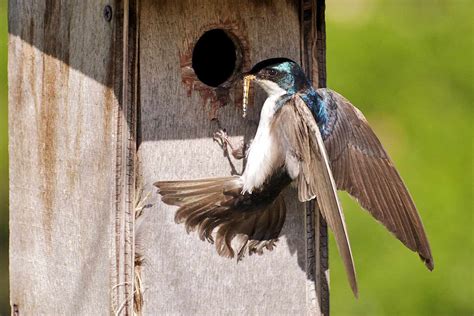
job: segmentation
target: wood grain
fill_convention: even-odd
[[[115,203],[115,164],[116,150],[115,135],[118,100],[115,84],[122,77],[116,78],[114,24],[103,19],[103,8],[109,1],[18,1],[10,1],[9,10],[9,126],[10,184],[10,300],[20,314],[77,315],[109,314],[111,310],[111,291],[113,287],[111,262],[115,256],[114,245]]]
[[[152,205],[135,224],[134,206],[139,192],[153,192],[151,185],[156,180],[193,178],[228,175],[233,169],[211,137],[219,125],[209,119],[215,115],[233,138],[249,140],[255,132],[264,95],[256,89],[247,120],[241,118],[239,89],[230,89],[229,96],[223,99],[201,85],[193,86],[183,78],[183,68],[196,40],[209,28],[222,27],[235,35],[242,47],[242,71],[261,59],[280,56],[302,61],[300,1],[279,0],[271,1],[236,0],[212,1],[121,0],[111,1],[32,1],[12,0],[9,5],[9,125],[10,157],[10,287],[11,303],[20,314],[84,314],[131,313],[134,275],[133,262],[140,255],[143,302],[142,314],[291,314],[320,314],[318,272],[314,255],[307,249],[313,237],[305,234],[306,229],[313,227],[304,206],[296,201],[294,189],[285,192],[288,209],[287,220],[276,250],[261,257],[252,256],[239,263],[218,257],[212,246],[186,234],[183,227],[173,224],[174,209],[163,205],[154,193],[147,202]],[[103,18],[104,5],[111,5],[113,13],[112,23]],[[226,104],[213,113],[216,99]],[[242,163],[232,161],[238,171]],[[315,269],[316,278],[306,271]]]
[[[299,1],[200,1],[198,6],[194,1],[173,2],[144,0],[141,4],[140,27],[140,65],[141,143],[138,149],[139,169],[139,185],[146,191],[154,191],[151,184],[157,180],[184,179],[228,175],[232,170],[218,145],[212,141],[212,134],[219,127],[210,120],[209,112],[200,93],[192,90],[190,95],[183,81],[180,57],[185,54],[202,33],[210,28],[221,27],[232,32],[234,25],[240,25],[238,37],[246,39],[243,47],[248,58],[243,64],[251,65],[263,59],[277,56],[288,57],[299,61],[301,57],[300,40]],[[144,216],[143,225],[137,233],[145,260],[142,275],[144,286],[144,314],[257,314],[262,315],[316,313],[315,301],[307,298],[308,285],[306,270],[307,266],[306,239],[304,224],[306,215],[304,205],[295,201],[295,192],[291,189],[285,194],[289,212],[277,249],[262,256],[249,257],[238,263],[218,256],[213,246],[202,242],[194,235],[187,235],[183,227],[175,224],[173,220],[175,208],[164,205],[154,193],[151,202],[153,206]],[[240,117],[239,102],[232,99],[216,113],[220,123],[232,135],[249,140],[256,130],[263,93],[255,88],[254,102],[245,121]],[[237,162],[237,170],[241,170],[241,165]]]

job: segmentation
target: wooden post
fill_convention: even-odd
[[[315,287],[314,293],[317,295],[311,298],[314,302],[316,314],[329,315],[329,262],[327,225],[319,210],[317,203],[311,202],[307,204],[306,212],[307,250],[311,265],[307,268],[308,280],[312,280]],[[301,26],[302,32],[302,36],[301,49],[303,53],[302,64],[306,74],[311,78],[315,87],[320,88],[326,87],[326,54],[325,31],[325,4],[324,0],[302,0]]]
[[[219,125],[226,128],[229,134],[249,140],[255,132],[263,93],[256,92],[246,121],[240,117],[241,90],[226,84],[214,89],[199,82],[192,68],[192,54],[195,43],[205,31],[216,28],[224,30],[235,43],[237,51],[237,71],[246,70],[254,63],[265,58],[284,56],[300,61],[317,86],[325,85],[324,0],[280,0],[260,2],[251,0],[197,1],[116,0],[112,1],[33,1],[11,0],[9,9],[10,246],[11,309],[21,314],[133,314],[216,314],[329,314],[327,269],[327,230],[317,211],[298,202],[293,189],[285,191],[288,214],[277,249],[262,256],[247,257],[240,264],[217,256],[213,246],[185,233],[184,228],[173,221],[174,209],[161,203],[152,185],[155,180],[182,179],[227,175],[243,166],[236,161],[232,167],[212,138]]]
[[[127,65],[129,59],[125,44],[128,37],[125,14],[128,10],[125,1],[30,1],[12,0],[9,4],[9,140],[10,162],[10,298],[13,311],[18,314],[87,315],[113,313],[121,307],[125,311],[130,280],[133,275],[132,236],[133,204],[130,199],[133,186],[134,146],[132,104],[129,98]]]

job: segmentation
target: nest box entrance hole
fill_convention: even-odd
[[[198,79],[205,84],[212,87],[217,87],[230,80],[240,67],[241,59],[241,55],[240,46],[233,35],[222,29],[212,29],[204,33],[198,40],[193,48],[192,59],[192,67]]]

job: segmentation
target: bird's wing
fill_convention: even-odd
[[[275,130],[277,136],[287,153],[286,162],[287,168],[292,178],[297,176],[299,201],[307,201],[316,197],[321,211],[334,235],[341,256],[343,260],[350,284],[353,291],[357,297],[357,289],[356,274],[343,213],[337,195],[336,186],[331,171],[328,158],[318,126],[309,109],[299,96],[292,96],[277,112],[271,128]]]
[[[331,90],[324,90],[327,100],[326,104],[332,112],[336,114],[329,133],[324,142],[331,162],[331,166],[338,189],[345,190],[351,195],[380,222],[411,250],[416,251],[429,269],[433,269],[434,265],[429,244],[421,220],[411,197],[401,178],[377,137],[361,112],[342,96]]]

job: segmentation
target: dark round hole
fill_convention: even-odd
[[[192,66],[198,79],[209,86],[216,87],[223,83],[231,77],[236,67],[237,55],[237,48],[232,38],[222,29],[214,29],[204,33],[199,39],[194,47],[192,59]]]

